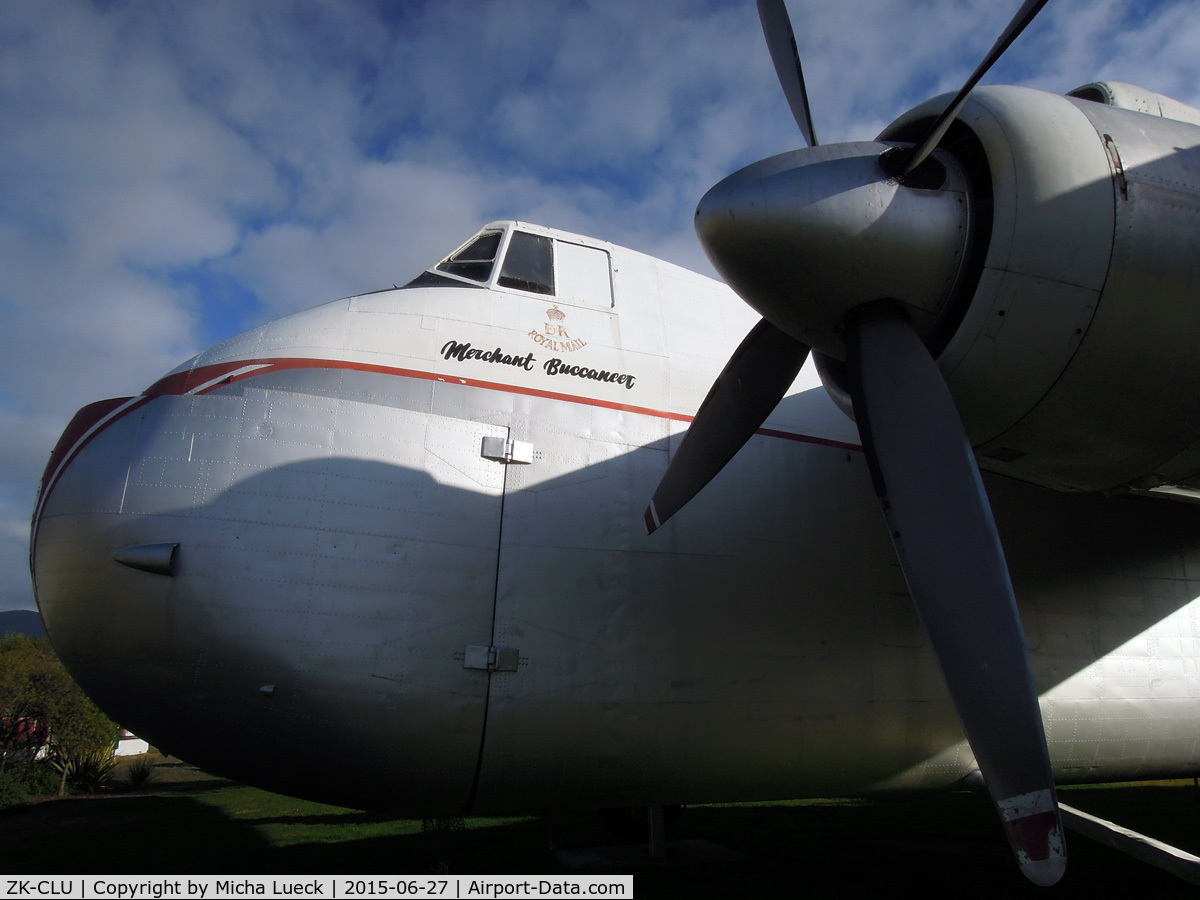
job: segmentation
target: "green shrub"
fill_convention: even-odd
[[[60,775],[48,761],[38,761],[14,771],[16,776],[24,785],[30,796],[42,796],[53,795],[57,793],[60,781]]]
[[[71,754],[65,754],[57,758],[53,766],[61,773],[65,785],[75,791],[83,793],[96,793],[110,786],[112,781],[115,762],[109,750],[92,750]]]
[[[52,795],[58,792],[61,776],[49,761],[27,758],[7,761],[0,773],[8,781],[20,785],[29,796],[39,796]]]
[[[24,784],[20,781],[10,772],[4,771],[0,773],[0,810],[19,805],[25,802],[28,798],[28,792]]]
[[[136,790],[148,782],[153,774],[153,767],[149,760],[143,757],[136,760],[129,766],[128,771],[129,782],[131,790]]]
[[[31,639],[23,635],[2,635],[0,639],[0,757],[8,763],[4,768],[34,763],[28,756],[48,740],[47,750],[52,758],[66,760],[94,751],[111,751],[118,734],[117,726],[102,713],[72,680],[46,639]]]

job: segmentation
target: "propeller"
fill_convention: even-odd
[[[954,279],[936,273],[965,256],[969,234],[969,182],[953,158],[934,149],[964,104],[971,89],[1047,1],[1028,0],[945,112],[910,151],[878,143],[817,146],[792,28],[782,0],[758,0],[760,18],[781,84],[808,147],[749,166],[712,188],[697,208],[697,231],[707,254],[730,285],[764,316],[734,353],[703,403],[645,513],[648,529],[653,532],[698,493],[754,434],[788,389],[811,349],[843,360],[865,455],[901,568],[973,752],[1022,872],[1037,884],[1054,884],[1066,870],[1065,846],[1036,688],[1004,553],[970,443],[947,385],[923,341],[948,305]],[[935,152],[946,176],[909,187],[903,181]]]
[[[645,517],[648,533],[652,533],[687,503],[711,480],[754,434],[791,386],[809,354],[809,348],[763,319],[754,327],[734,353],[708,393],[647,508]]]
[[[783,0],[758,0],[758,11],[768,47],[777,75],[794,118],[809,147],[818,146],[794,33]]]
[[[893,162],[888,166],[889,174],[902,179],[912,173],[929,155],[958,115],[972,90],[991,67],[1038,13],[1048,0],[1026,0],[988,53],[937,120],[931,125],[925,138],[915,146],[911,154],[903,154],[892,157]]]
[[[848,334],[847,375],[856,418],[873,481],[904,576],[986,785],[1002,816],[1014,853],[1027,876],[1039,885],[1056,883],[1065,867],[1065,851],[1041,716],[1021,623],[1000,540],[972,450],[946,384],[922,340],[891,304],[860,312]]]
[[[692,499],[752,437],[791,386],[809,354],[810,349],[764,319],[757,324],[738,347],[706,396],[644,514],[648,533],[653,532]],[[757,0],[760,20],[774,67],[795,120],[809,148],[818,145],[793,29],[783,0]]]

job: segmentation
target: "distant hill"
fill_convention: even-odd
[[[34,638],[46,638],[46,631],[39,614],[35,611],[23,610],[8,610],[0,613],[0,635],[12,632],[24,634]]]

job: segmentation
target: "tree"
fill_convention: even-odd
[[[45,719],[37,673],[51,669],[45,658],[45,649],[26,636],[11,634],[0,638],[0,773],[14,762],[26,759],[44,743],[48,723]]]
[[[0,638],[0,772],[13,761],[30,765],[44,745],[51,761],[62,774],[59,785],[60,796],[64,791],[69,771],[87,758],[108,758],[118,736],[117,726],[98,709],[71,678],[46,639],[9,634]]]

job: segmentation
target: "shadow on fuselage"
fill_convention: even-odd
[[[57,648],[86,689],[123,725],[204,768],[274,790],[353,807],[393,809],[416,815],[828,795],[862,790],[951,746],[962,736],[901,577],[859,452],[759,435],[683,513],[653,536],[645,535],[641,511],[667,464],[667,438],[638,447],[554,404],[525,425],[534,444],[565,433],[557,453],[525,469],[479,459],[475,424],[439,419],[437,435],[464,444],[452,450],[430,445],[433,425],[406,463],[347,454],[355,436],[347,431],[298,451],[287,426],[244,419],[204,457],[163,424],[185,408],[181,398],[166,398],[139,419],[101,435],[72,462],[45,507],[35,557],[40,604]],[[1200,546],[1200,516],[1189,506],[1124,497],[1058,494],[990,476],[988,483],[1043,693],[1187,605],[1200,591],[1187,566]],[[112,561],[117,547],[178,540],[178,567],[173,577],[136,571]],[[486,671],[487,648],[516,649],[517,671]],[[484,650],[485,668],[469,668],[472,647]],[[784,404],[819,402],[807,393]]]

